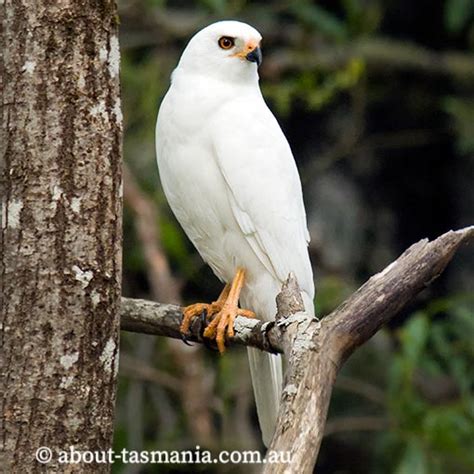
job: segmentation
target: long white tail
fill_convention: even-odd
[[[274,355],[254,348],[247,348],[251,375],[258,417],[264,444],[268,447],[272,438],[276,424],[282,389],[283,376],[282,371],[282,356],[278,355]]]

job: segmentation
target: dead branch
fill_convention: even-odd
[[[180,328],[182,313],[181,307],[176,305],[158,303],[140,299],[122,298],[121,319],[121,328],[127,331],[169,337],[177,339],[182,339]],[[235,335],[231,342],[237,344],[255,347],[266,351],[283,353],[283,349],[280,342],[279,330],[275,329],[273,323],[265,323],[257,319],[251,319],[238,317],[235,322]],[[188,340],[192,342],[203,342],[200,321],[195,319],[190,329]]]
[[[266,351],[284,352],[288,361],[287,370],[276,430],[269,449],[276,451],[291,451],[292,466],[268,464],[264,467],[263,473],[312,473],[325,429],[327,410],[337,373],[343,363],[356,348],[365,342],[395,315],[424,288],[439,276],[462,243],[474,238],[474,226],[459,230],[447,232],[431,242],[424,239],[413,245],[381,272],[373,276],[338,308],[321,321],[311,318],[305,313],[297,281],[291,274],[277,297],[278,310],[274,323],[264,323],[237,317],[233,342],[256,347]],[[178,338],[181,312],[178,307],[139,300],[123,299],[121,312],[122,320],[122,329]],[[199,320],[191,327],[191,340],[201,342]]]

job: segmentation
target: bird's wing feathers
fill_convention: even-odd
[[[212,139],[216,160],[228,187],[228,195],[234,216],[246,238],[259,259],[272,274],[282,282],[286,279],[290,271],[295,272],[299,279],[300,286],[311,295],[313,291],[312,273],[307,251],[309,238],[299,176],[289,145],[276,120],[263,101],[259,104],[236,100],[221,109],[212,122]],[[241,123],[244,117],[248,117],[247,123]]]

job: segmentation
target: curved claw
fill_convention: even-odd
[[[200,336],[202,339],[204,331],[207,325],[207,311],[203,311],[200,316]]]
[[[183,320],[181,326],[181,332],[186,333],[189,328],[194,317],[199,317],[201,321],[202,338],[207,347],[211,347],[205,342],[207,338],[214,340],[220,353],[224,353],[226,346],[226,338],[230,338],[234,337],[234,324],[235,318],[239,315],[250,318],[255,317],[255,313],[246,309],[242,309],[238,307],[239,296],[245,280],[245,270],[239,267],[231,284],[226,284],[217,301],[210,304],[198,303],[186,307],[183,311]],[[209,324],[206,323],[210,320]]]
[[[200,328],[199,332],[202,342],[206,348],[214,352],[218,351],[217,347],[215,345],[211,344],[210,340],[204,336],[204,333],[208,325],[208,321],[207,312],[203,311],[200,316]]]
[[[191,347],[193,347],[193,344],[189,343],[189,342],[186,335],[182,333],[181,334],[181,340],[187,345]]]

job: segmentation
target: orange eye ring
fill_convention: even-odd
[[[228,50],[232,48],[235,44],[235,42],[234,38],[226,36],[224,36],[220,38],[219,37],[218,44],[221,49]]]

